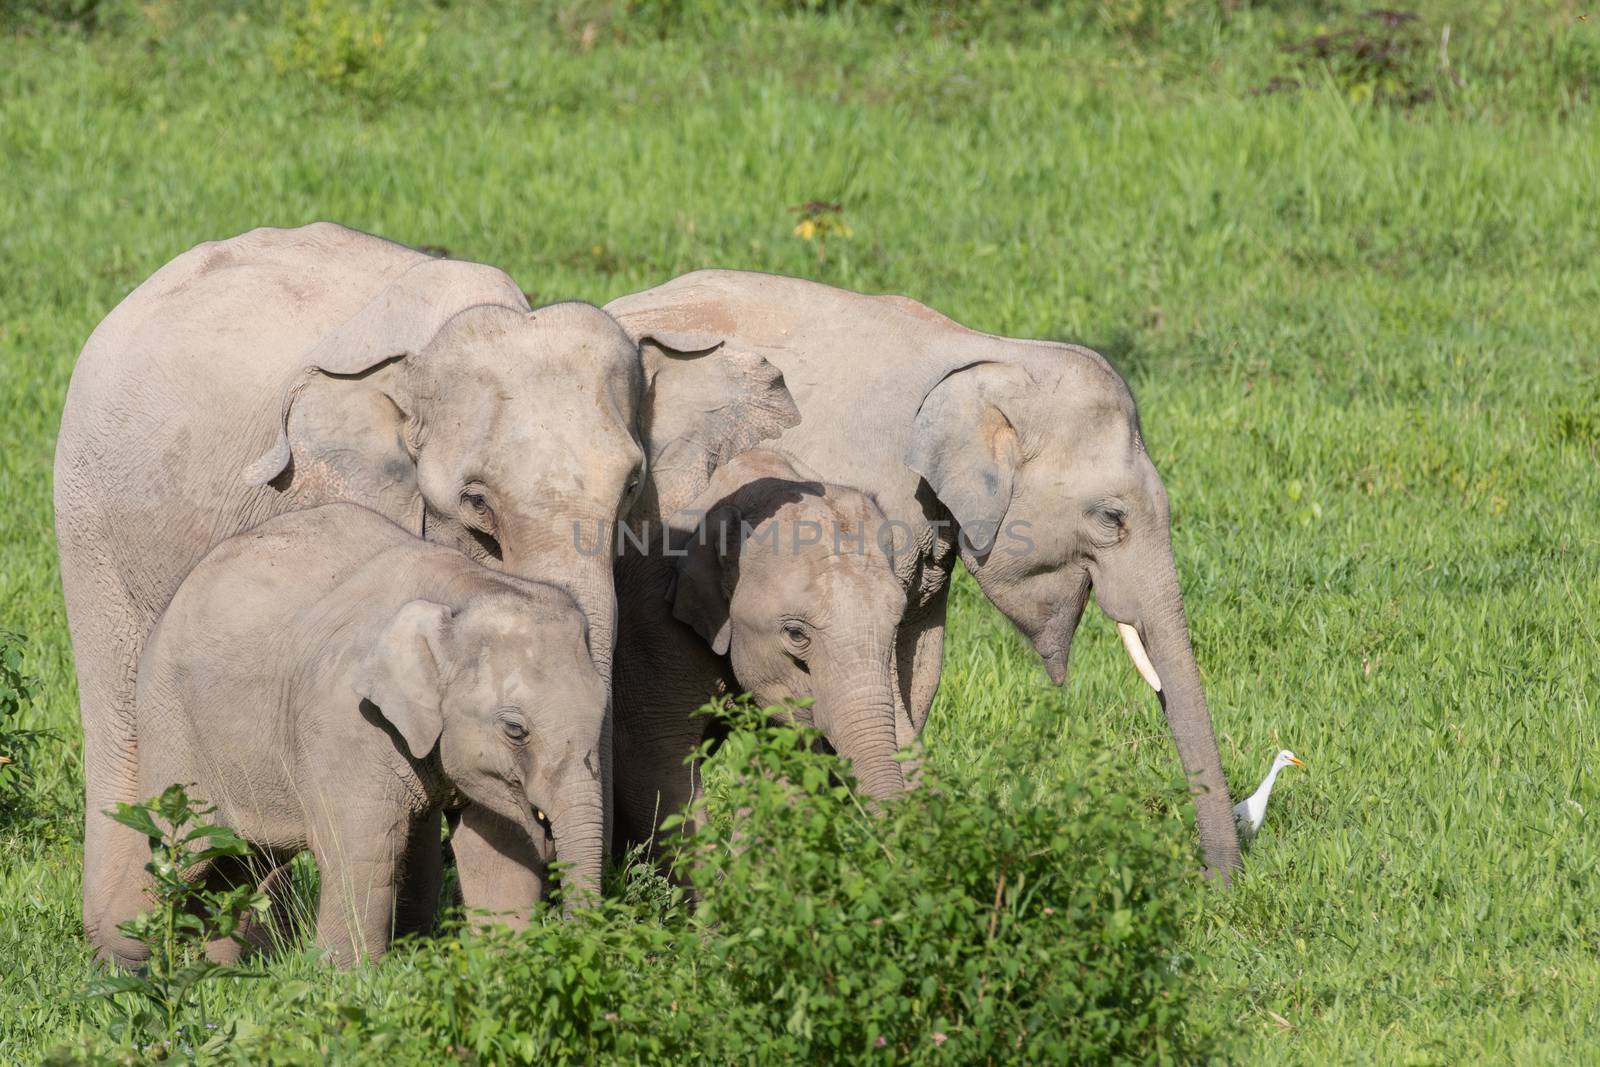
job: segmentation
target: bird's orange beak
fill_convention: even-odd
[[[1304,761],[1296,757],[1291,756],[1288,761],[1296,766],[1303,768],[1307,766]]]

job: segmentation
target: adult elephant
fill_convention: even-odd
[[[1167,495],[1141,439],[1135,404],[1124,382],[1099,354],[1078,346],[1003,338],[970,330],[906,297],[864,295],[808,281],[745,271],[698,271],[608,304],[606,309],[648,350],[673,335],[691,351],[718,344],[767,359],[782,371],[802,420],[780,437],[780,446],[826,480],[867,489],[915,547],[895,557],[908,603],[896,650],[899,696],[906,706],[906,744],[921,730],[938,685],[949,578],[958,554],[985,594],[1030,638],[1055,683],[1065,681],[1069,646],[1090,592],[1117,625],[1140,672],[1159,694],[1185,771],[1196,785],[1197,826],[1208,867],[1224,874],[1240,862],[1228,793],[1188,632],[1170,543]],[[687,487],[661,506],[680,507]]]
[[[88,340],[71,378],[57,446],[54,499],[62,576],[79,680],[86,763],[84,923],[91,941],[108,938],[101,906],[123,850],[144,847],[138,834],[112,823],[103,812],[135,797],[134,674],[148,631],[188,571],[212,546],[274,515],[338,500],[365,505],[411,531],[507,572],[556,585],[571,594],[586,616],[595,666],[609,679],[614,627],[611,532],[650,451],[719,452],[747,446],[793,422],[794,410],[778,374],[760,359],[737,352],[704,353],[666,336],[648,359],[607,314],[589,304],[561,303],[533,311],[509,276],[489,266],[441,259],[339,225],[320,223],[295,230],[263,229],[190,249],[157,272],[113,310]],[[477,835],[465,818],[453,842],[459,864],[495,869],[513,846]],[[610,782],[605,759],[595,773]]]

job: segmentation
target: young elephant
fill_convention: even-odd
[[[893,654],[906,599],[892,565],[893,533],[870,495],[806,478],[782,453],[760,448],[739,454],[716,470],[701,498],[669,521],[665,539],[655,538],[648,553],[623,557],[618,574],[620,633],[613,684],[616,715],[617,820],[625,843],[651,842],[660,820],[695,799],[699,776],[684,761],[704,739],[708,721],[691,713],[719,693],[749,691],[763,705],[812,698],[808,716],[839,754],[849,759],[863,788],[874,797],[890,797],[906,787],[903,768],[896,758],[899,707],[894,698]]]
[[[393,936],[427,927],[439,898],[440,812],[462,808],[461,820],[493,845],[491,862],[460,863],[464,903],[522,922],[541,890],[541,811],[578,888],[597,888],[602,855],[604,803],[599,749],[606,704],[605,684],[591,662],[585,615],[570,596],[554,587],[491,571],[452,550],[420,541],[373,512],[343,502],[281,516],[217,546],[188,576],[156,626],[140,663],[136,708],[139,789],[148,797],[174,782],[185,783],[275,867],[309,847],[322,873],[317,939],[341,964],[382,954]],[[145,874],[132,862],[117,877],[108,913],[119,922],[144,909]],[[140,946],[118,937],[101,951],[125,966],[137,965]],[[241,872],[212,870],[195,876],[236,880]]]

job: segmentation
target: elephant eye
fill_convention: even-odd
[[[468,517],[469,524],[485,532],[493,532],[494,524],[494,513],[485,494],[480,487],[470,486],[462,491],[460,499],[462,504],[470,513]]]
[[[1128,538],[1128,529],[1126,523],[1127,511],[1119,502],[1102,501],[1091,504],[1086,510],[1085,516],[1089,523],[1086,535],[1090,543],[1097,548],[1110,549],[1122,544]]]
[[[783,624],[781,630],[783,640],[790,652],[796,655],[802,655],[809,647],[809,635],[805,627],[797,622],[790,621]]]
[[[512,742],[518,744],[526,741],[529,732],[526,725],[519,715],[508,713],[501,713],[498,717],[499,724],[506,737]]]

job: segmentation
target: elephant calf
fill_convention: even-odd
[[[136,707],[138,779],[142,796],[185,782],[274,867],[309,847],[322,873],[316,936],[340,964],[381,955],[394,935],[427,927],[439,896],[440,812],[463,808],[454,844],[465,904],[523,922],[542,888],[543,809],[560,859],[568,862],[577,887],[598,887],[605,807],[598,767],[607,689],[591,661],[585,617],[573,598],[551,586],[493,572],[448,548],[427,544],[359,505],[339,503],[281,516],[217,546],[189,574],[152,633],[139,667]],[[147,877],[131,858],[110,882],[114,899],[100,902],[116,922],[144,910]],[[103,935],[101,953],[126,966],[138,965],[141,945]],[[241,871],[211,870],[195,876],[237,880]]]
[[[717,469],[699,498],[676,516],[650,553],[623,557],[618,572],[620,633],[614,677],[618,819],[624,843],[653,842],[659,821],[695,799],[699,775],[684,763],[702,741],[708,721],[692,713],[718,693],[748,691],[765,705],[811,698],[808,717],[852,768],[867,794],[889,797],[906,788],[897,748],[913,739],[909,720],[895,696],[893,656],[907,599],[892,567],[892,529],[869,494],[809,479],[781,452],[757,448],[739,454]]]

